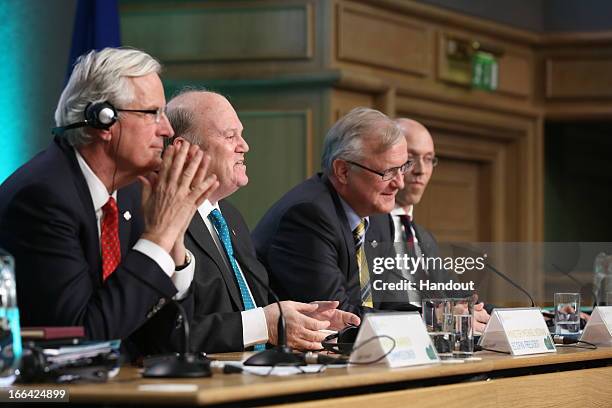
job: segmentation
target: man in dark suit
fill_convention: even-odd
[[[142,51],[125,49],[106,49],[90,52],[79,59],[59,101],[56,112],[57,136],[49,147],[13,173],[0,187],[0,245],[15,256],[18,299],[23,324],[33,326],[83,326],[89,339],[126,339],[140,330],[152,330],[137,352],[145,353],[159,344],[169,345],[177,324],[176,312],[155,315],[171,297],[192,301],[189,291],[195,265],[190,261],[183,243],[184,232],[197,207],[217,185],[214,175],[206,178],[208,162],[195,146],[186,145],[168,150],[161,158],[163,140],[174,134],[164,113],[165,101],[158,62]],[[188,155],[192,156],[189,165],[184,165]],[[139,177],[142,187],[134,183]]]
[[[433,173],[434,168],[438,162],[435,152],[433,140],[427,129],[420,123],[410,119],[401,118],[396,121],[400,127],[407,143],[408,158],[414,164],[404,176],[404,188],[397,193],[396,206],[391,213],[393,219],[395,231],[396,249],[398,253],[405,251],[411,256],[434,258],[439,257],[439,251],[437,243],[433,235],[428,230],[414,222],[413,210],[415,205],[419,203]],[[453,278],[453,272],[442,268],[434,268],[426,269],[421,268],[405,275],[419,286],[420,280],[428,280],[432,282],[447,282]],[[417,305],[425,298],[468,296],[471,294],[465,292],[455,293],[447,293],[436,291],[416,291],[409,291],[410,301]],[[475,304],[476,321],[474,327],[476,331],[482,332],[486,323],[490,319],[483,303]]]
[[[268,304],[268,275],[266,269],[257,259],[248,228],[240,213],[225,199],[248,183],[245,158],[249,146],[242,136],[243,127],[231,104],[222,96],[216,93],[200,91],[187,91],[172,99],[168,105],[168,114],[176,133],[174,143],[179,146],[186,141],[196,144],[212,158],[210,171],[218,176],[219,187],[198,209],[189,226],[184,244],[195,254],[197,265],[194,280],[194,316],[191,323],[191,346],[194,350],[210,352],[239,351],[254,344],[258,349],[267,342],[275,344],[277,340],[278,309],[276,304]],[[330,328],[339,329],[350,323],[359,324],[358,317],[336,309],[337,302],[322,302],[311,304],[292,302],[281,302],[287,326],[288,346],[301,349],[320,349],[320,343],[326,335],[318,330]]]
[[[393,225],[388,214],[394,207],[396,192],[403,187],[403,175],[411,165],[407,159],[406,142],[397,125],[385,115],[375,110],[357,107],[338,121],[329,131],[325,138],[321,172],[298,185],[282,197],[264,216],[255,229],[253,235],[258,256],[271,274],[273,285],[282,297],[306,302],[318,299],[338,300],[343,310],[359,313],[369,310],[385,308],[400,309],[396,293],[380,289],[377,281],[394,279],[393,275],[381,280],[374,272],[373,260],[394,256],[393,247]]]

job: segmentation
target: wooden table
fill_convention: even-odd
[[[508,407],[612,407],[612,347],[594,350],[559,348],[558,353],[517,357],[487,352],[476,353],[483,360],[458,364],[438,364],[408,368],[390,369],[380,365],[339,368],[328,368],[324,373],[281,377],[264,377],[236,374],[228,375],[216,374],[211,378],[187,380],[162,380],[142,379],[137,368],[125,367],[117,377],[107,383],[63,386],[69,389],[71,402],[83,404],[104,404],[108,405],[131,404],[139,406],[148,404],[177,405],[217,405],[248,406],[288,405],[295,407],[345,407],[349,408],[410,407]],[[188,390],[169,392],[155,389],[146,391],[141,390],[144,384],[192,384]],[[236,358],[236,354],[222,356],[226,359]]]

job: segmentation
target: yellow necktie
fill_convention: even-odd
[[[369,272],[367,261],[365,254],[364,246],[367,220],[363,219],[353,231],[353,234],[356,252],[356,257],[359,270],[360,288],[361,301],[363,306],[372,308],[373,306],[372,295]]]

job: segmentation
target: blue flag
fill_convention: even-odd
[[[78,0],[77,9],[75,17],[73,30],[72,43],[66,80],[68,79],[72,71],[74,63],[78,57],[91,50],[100,50],[106,47],[117,47],[121,45],[120,34],[120,20],[119,15],[118,0]]]

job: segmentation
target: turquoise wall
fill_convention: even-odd
[[[53,113],[64,82],[72,31],[72,23],[77,0],[0,0],[0,74],[0,183],[18,167],[47,145],[51,139],[50,129],[53,125]]]

